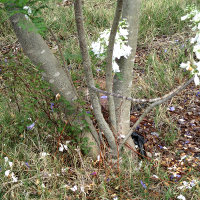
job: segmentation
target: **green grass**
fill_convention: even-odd
[[[120,167],[104,160],[99,164],[82,155],[77,148],[82,146],[82,150],[86,149],[86,141],[79,141],[79,127],[67,126],[64,132],[65,119],[60,106],[44,81],[38,69],[31,64],[21,51],[16,54],[11,50],[7,55],[0,54],[1,81],[0,100],[0,176],[0,199],[46,199],[50,200],[57,199],[112,199],[116,196],[120,199],[174,199],[181,193],[188,199],[198,200],[198,187],[192,190],[180,191],[176,188],[180,183],[170,181],[166,168],[161,167],[161,160],[144,160],[139,170],[137,164],[124,153]],[[139,33],[138,49],[144,47],[149,50],[144,52],[146,57],[143,65],[136,66],[143,69],[143,73],[134,78],[135,84],[133,90],[135,97],[141,98],[145,97],[152,98],[164,95],[184,80],[185,76],[179,68],[179,64],[186,58],[185,51],[187,45],[187,25],[179,20],[184,14],[184,9],[187,4],[198,2],[194,0],[143,0]],[[77,81],[83,80],[82,63],[79,49],[75,24],[73,6],[60,6],[61,1],[49,0],[50,13],[46,8],[42,13],[47,24],[55,34],[61,45],[65,58],[70,66],[73,79]],[[85,25],[89,44],[98,38],[100,32],[111,26],[115,4],[115,0],[89,0],[84,2]],[[165,143],[172,146],[178,135],[177,127],[167,113],[167,105],[154,109],[153,113],[155,124]],[[13,45],[16,39],[10,25],[5,21],[0,23],[1,34],[0,39],[0,46]],[[6,177],[4,173],[9,167],[3,159],[7,156],[13,163],[12,170],[18,178],[19,183],[11,183],[11,177]],[[71,140],[68,152],[62,153],[57,151],[59,138],[64,141]],[[181,181],[198,177],[197,171],[191,169],[189,173],[185,175]],[[54,48],[56,44],[48,32],[44,37]],[[35,122],[35,127],[31,130],[27,130],[27,126]],[[72,193],[71,188],[77,184],[79,190]],[[0,10],[1,19],[6,19],[6,13]],[[94,60],[93,67],[95,72],[95,64],[102,65],[101,61]],[[41,158],[40,152],[49,152],[48,156]],[[86,194],[80,191],[80,186],[84,186]],[[159,180],[151,178],[155,174],[159,176]],[[146,185],[146,189],[142,186],[141,181]],[[50,103],[54,103],[53,112]],[[60,54],[55,51],[57,58]],[[174,40],[179,40],[178,44]],[[102,77],[105,72],[101,72]],[[7,62],[3,61],[6,57]],[[186,46],[182,48],[183,43]]]

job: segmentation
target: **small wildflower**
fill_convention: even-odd
[[[200,97],[200,92],[197,92],[196,96],[199,97]]]
[[[48,153],[44,152],[40,152],[40,158],[44,158],[48,155],[50,155]]]
[[[35,122],[31,124],[32,125],[27,126],[27,130],[32,130],[34,128],[35,124]]]
[[[98,174],[96,172],[92,172],[90,175],[96,176]]]
[[[165,49],[164,51],[166,54],[167,50],[167,49]]]
[[[159,145],[157,146],[161,149],[163,149],[163,146]]]
[[[68,146],[67,146],[69,142],[70,144],[70,141],[66,141],[64,145],[60,143],[59,151],[62,152],[65,150],[63,149],[68,150]]]
[[[8,161],[8,157],[4,157],[5,163],[9,162]]]
[[[29,168],[30,168],[29,164],[27,163],[29,162],[25,162],[25,165]]]
[[[146,189],[148,187],[143,183],[142,179],[140,182],[142,186]]]
[[[172,106],[171,108],[170,106],[170,111],[174,111],[175,109],[176,108]]]
[[[12,167],[13,163],[14,162],[9,162],[9,166]]]
[[[75,185],[74,187],[70,188],[74,193],[77,189],[77,186]]]
[[[10,170],[6,170],[5,172],[5,176],[7,176],[8,177],[10,173]]]
[[[101,99],[107,99],[107,96],[101,96]]]
[[[98,72],[102,70],[99,68],[97,68],[96,71],[98,71]]]
[[[158,179],[159,177],[157,175],[153,175],[154,178]]]
[[[186,198],[182,195],[180,195],[176,198],[182,200],[186,200]]]
[[[17,182],[18,180],[18,179],[14,174],[12,171],[11,176],[13,180],[12,182]]]
[[[50,106],[53,113],[53,111],[54,103],[50,103]]]

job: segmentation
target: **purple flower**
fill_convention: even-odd
[[[96,71],[98,71],[98,72],[102,70],[99,68],[97,68]]]
[[[158,145],[160,149],[162,149],[164,148],[160,145]]]
[[[171,108],[170,106],[170,111],[174,111],[175,109],[176,108],[172,106]]]
[[[34,121],[31,125],[27,126],[27,130],[32,130],[34,128],[35,124],[35,123]]]
[[[143,183],[142,179],[140,182],[142,186],[146,189],[148,187]]]
[[[51,109],[53,113],[53,111],[54,103],[49,103],[51,104]]]
[[[101,99],[107,99],[107,96],[101,96]]]
[[[196,96],[199,97],[200,97],[200,92],[197,92]]]
[[[110,178],[107,178],[107,182],[111,181],[110,180]]]
[[[4,61],[7,63],[8,61],[5,57]]]
[[[183,44],[182,43],[181,48],[184,48],[185,45]]]
[[[90,175],[96,176],[98,174],[96,172],[92,172]]]
[[[27,163],[29,162],[25,162],[25,165],[29,168],[30,168],[29,164]]]
[[[176,43],[180,42],[178,41],[180,40],[175,40]]]
[[[191,143],[189,141],[185,141],[185,144]]]
[[[165,49],[164,51],[166,54],[167,50],[167,49]]]
[[[87,114],[90,114],[90,111],[86,111]]]

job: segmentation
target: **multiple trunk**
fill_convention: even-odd
[[[10,20],[17,37],[24,51],[24,52],[35,65],[40,67],[43,76],[50,84],[52,90],[55,94],[59,93],[76,108],[77,107],[75,101],[78,97],[74,87],[70,76],[68,72],[64,70],[41,36],[34,31],[29,31],[24,27],[34,27],[30,20],[26,19],[23,14],[17,13],[10,17]],[[101,132],[103,132],[108,142],[110,148],[113,154],[117,156],[117,146],[115,137],[113,132],[127,135],[130,128],[130,102],[126,101],[123,102],[117,98],[109,97],[109,103],[112,128],[110,128],[103,116],[101,110],[101,106],[99,102],[98,96],[92,88],[95,86],[91,67],[90,58],[88,52],[85,33],[83,23],[83,17],[81,0],[75,0],[74,6],[75,10],[75,16],[81,52],[83,60],[83,65],[90,95],[90,99],[93,107],[94,114]],[[115,75],[114,82],[114,92],[121,94],[124,96],[131,96],[132,79],[132,75],[137,39],[139,11],[141,0],[124,0],[123,13],[123,18],[127,18],[129,25],[129,44],[132,48],[132,55],[127,59],[122,58],[119,62],[122,79],[118,79]],[[117,25],[121,14],[123,0],[118,0],[116,12],[112,30],[110,39],[108,56],[107,61],[107,88],[109,92],[112,92],[112,69],[110,65],[112,60],[112,54]],[[86,115],[85,118],[89,125],[92,134],[86,132],[86,136],[89,138],[90,142],[96,142],[97,145],[93,147],[92,155],[95,156],[99,153],[100,141],[99,137],[89,118]],[[128,144],[134,147],[134,143],[130,140]],[[19,25],[23,23],[23,28]]]

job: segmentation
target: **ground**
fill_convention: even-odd
[[[0,199],[97,199],[136,199],[164,199],[173,200],[182,194],[187,199],[198,200],[200,195],[199,178],[200,152],[199,148],[200,136],[200,88],[192,83],[183,91],[171,100],[153,110],[141,123],[137,129],[137,133],[144,136],[146,156],[139,160],[137,164],[131,160],[128,155],[124,155],[115,163],[103,157],[104,153],[94,161],[83,154],[87,152],[87,141],[79,141],[80,128],[70,126],[70,121],[66,122],[57,98],[49,91],[49,85],[45,83],[38,68],[32,65],[24,55],[20,45],[14,35],[8,21],[1,21],[0,52],[0,138],[1,142],[0,153],[0,178],[1,182],[0,193]],[[190,48],[188,41],[188,37],[192,36],[186,24],[180,21],[180,17],[184,14],[184,9],[188,1],[181,0],[175,1],[148,0],[143,3],[137,51],[133,76],[133,98],[153,98],[162,96],[170,91],[189,78],[189,74],[178,67],[180,63],[188,59]],[[59,41],[76,87],[83,100],[86,100],[85,109],[92,114],[91,108],[87,97],[88,93],[84,80],[80,54],[77,45],[76,31],[74,24],[72,1],[50,1],[49,6],[54,14],[54,19],[46,9],[45,20],[54,32]],[[114,1],[95,0],[97,1],[85,1],[86,28],[90,42],[98,38],[98,33],[109,27],[113,15]],[[101,89],[105,89],[105,74],[102,61],[92,57],[93,70],[97,84]],[[133,104],[131,111],[131,127],[147,105]],[[44,37],[52,51],[59,57],[57,45],[50,34],[46,33]],[[63,152],[59,151],[59,142],[64,143],[70,140]],[[101,97],[101,102],[104,109],[104,115],[107,116],[106,99]],[[6,14],[2,11],[2,19],[6,19]],[[13,182],[14,178],[18,178],[17,182]],[[195,3],[192,0],[188,3]]]

